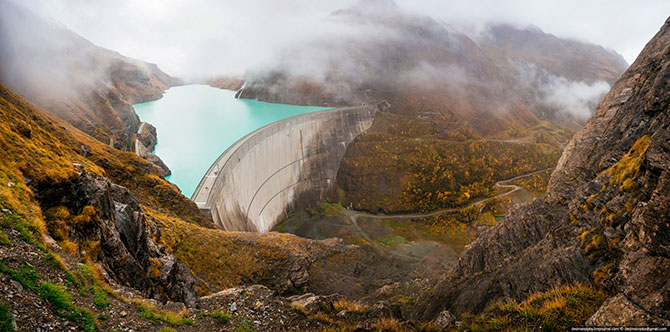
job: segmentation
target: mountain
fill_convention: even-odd
[[[522,29],[507,25],[489,26],[486,32],[476,38],[471,38],[454,27],[431,18],[410,13],[397,6],[393,1],[363,1],[353,7],[333,12],[323,23],[341,27],[341,35],[300,45],[285,52],[277,65],[266,69],[250,70],[245,76],[245,84],[238,92],[237,97],[293,104],[341,106],[386,101],[390,104],[388,113],[380,114],[371,129],[357,138],[349,147],[338,172],[337,185],[345,194],[345,202],[360,210],[391,212],[416,211],[452,207],[492,195],[495,182],[529,172],[552,167],[557,161],[563,145],[591,114],[599,99],[628,65],[620,55],[596,45],[558,38],[532,27]],[[461,160],[452,160],[449,156],[462,156]]]
[[[502,223],[487,230],[468,247],[451,273],[430,290],[419,297],[415,315],[422,318],[436,317],[442,309],[460,313],[471,311],[479,312],[495,301],[503,298],[522,299],[532,293],[574,283],[591,284],[604,292],[607,298],[599,309],[588,321],[588,325],[639,326],[655,325],[666,326],[670,323],[670,288],[666,275],[670,268],[670,225],[667,217],[670,213],[670,26],[670,17],[631,66],[619,79],[600,103],[596,113],[568,144],[551,177],[547,196],[512,212]],[[490,311],[494,316],[496,312],[506,312],[504,308]]]
[[[562,39],[546,33],[536,27],[519,28],[508,25],[490,25],[478,44],[490,58],[494,58],[497,65],[512,73],[515,68],[506,68],[505,57],[508,64],[519,63],[530,63],[540,68],[550,75],[562,76],[571,81],[577,81],[592,83],[598,80],[613,83],[628,66],[623,57],[615,52],[596,45],[569,39]]]
[[[0,57],[0,80],[28,100],[50,113],[70,123],[104,143],[128,151],[132,150],[135,136],[140,122],[132,107],[133,104],[159,99],[165,90],[181,83],[163,72],[155,65],[128,58],[118,53],[99,47],[57,23],[48,22],[21,6],[9,0],[1,0],[0,5]]]
[[[352,7],[334,12],[324,22],[357,32],[300,45],[284,52],[279,64],[268,69],[252,70],[247,73],[245,88],[239,92],[239,97],[295,104],[342,106],[373,102],[384,99],[392,103],[395,112],[405,114],[438,113],[449,120],[469,119],[479,115],[490,115],[496,118],[508,118],[530,124],[536,124],[539,119],[554,119],[556,110],[548,111],[549,106],[541,107],[542,98],[528,99],[522,90],[535,90],[550,77],[562,77],[571,82],[583,82],[589,85],[600,80],[612,84],[628,65],[620,55],[597,46],[576,41],[560,39],[535,28],[521,29],[505,25],[489,26],[486,34],[474,40],[455,28],[431,18],[408,13],[391,1],[363,1]],[[474,128],[485,133],[497,131],[482,124]]]

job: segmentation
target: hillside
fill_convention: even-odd
[[[162,170],[132,153],[120,151],[101,143],[75,128],[42,112],[0,83],[0,147],[4,154],[0,164],[0,278],[7,287],[0,288],[0,324],[15,322],[19,330],[33,330],[40,326],[52,326],[59,330],[68,326],[87,331],[118,329],[125,326],[141,331],[153,330],[170,325],[193,331],[235,330],[261,317],[247,301],[268,301],[265,311],[284,322],[263,321],[263,326],[275,330],[297,326],[313,329],[334,324],[333,319],[345,324],[375,324],[389,309],[375,311],[369,306],[362,307],[363,315],[340,317],[311,318],[320,311],[309,312],[312,304],[307,304],[305,313],[291,309],[294,294],[341,294],[334,297],[301,297],[311,303],[333,306],[333,302],[359,298],[376,290],[390,280],[409,280],[407,268],[396,260],[380,255],[368,245],[345,245],[339,240],[315,241],[284,234],[234,233],[216,229],[197,209],[196,205],[160,176]],[[230,313],[227,306],[237,300],[240,311]],[[222,321],[214,319],[212,315],[233,315]],[[222,293],[217,292],[236,287],[244,287]]]
[[[622,326],[666,325],[670,324],[667,272],[670,268],[669,252],[670,228],[667,218],[670,199],[668,195],[670,142],[668,128],[670,124],[670,18],[657,34],[646,46],[638,58],[621,77],[600,104],[595,115],[567,146],[550,181],[547,197],[513,211],[502,223],[486,231],[466,249],[456,267],[432,290],[421,296],[415,311],[416,317],[436,317],[440,311],[445,309],[458,313],[483,310],[487,305],[504,298],[521,299],[530,293],[572,283],[593,284],[607,295],[600,309],[586,323],[596,326],[609,325]],[[505,314],[505,310],[492,310],[487,318],[492,325],[497,313]]]
[[[29,101],[51,114],[70,123],[100,141],[125,151],[132,151],[136,132],[140,122],[132,107],[133,104],[159,99],[165,90],[181,83],[177,80],[164,73],[155,65],[128,58],[115,52],[99,47],[57,23],[47,22],[33,13],[9,0],[1,0],[0,5],[0,54],[0,80]]]
[[[550,167],[556,163],[562,147],[590,115],[599,100],[628,65],[620,55],[596,45],[558,38],[533,27],[521,28],[503,25],[489,26],[486,34],[474,39],[442,22],[406,11],[391,1],[362,1],[353,7],[334,12],[323,21],[357,32],[301,45],[283,53],[278,65],[265,70],[251,70],[245,76],[245,83],[238,93],[238,98],[253,98],[273,102],[312,105],[356,105],[384,100],[390,103],[390,114],[379,115],[374,126],[350,145],[338,173],[337,186],[345,192],[346,204],[361,210],[391,212],[431,210],[457,206],[480,197],[490,197],[495,181]],[[582,91],[588,91],[586,98],[573,98]]]

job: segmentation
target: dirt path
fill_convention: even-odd
[[[490,200],[495,199],[509,195],[523,188],[512,184],[505,184],[512,181],[544,172],[554,168],[545,169],[525,174],[505,180],[499,181],[494,184],[499,188],[513,188],[511,190],[492,197],[480,200],[461,207],[443,209],[428,213],[405,214],[385,215],[378,215],[349,209],[342,211],[343,215],[347,217],[356,230],[362,235],[364,239],[377,248],[394,256],[404,259],[415,260],[415,261],[420,259],[396,253],[381,245],[372,240],[364,230],[357,224],[357,218],[362,217],[373,219],[383,219],[387,220],[400,219],[423,218],[437,216],[445,213],[459,211],[473,206],[480,205],[484,208],[484,203]]]
[[[459,140],[455,140],[439,138],[425,137],[417,137],[412,140],[419,141],[437,141],[455,143],[459,143],[482,142],[491,142],[510,143],[514,143],[518,144],[528,142],[533,139],[533,136],[522,137],[509,139],[495,139],[485,138],[473,140],[464,140],[466,141]]]

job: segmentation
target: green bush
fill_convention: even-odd
[[[0,303],[0,331],[6,331],[11,332],[15,331],[14,324],[14,319],[10,314],[8,306],[1,302]]]
[[[41,297],[50,302],[55,313],[59,316],[78,324],[86,331],[96,331],[98,330],[96,317],[92,312],[86,309],[78,307],[73,304],[73,298],[63,286],[49,282],[46,282],[40,285],[41,293],[40,292]]]
[[[217,311],[209,312],[204,314],[205,316],[209,316],[217,319],[224,323],[226,323],[230,321],[232,317],[231,317],[230,313],[227,312],[223,310],[215,310]]]

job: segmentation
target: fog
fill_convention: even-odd
[[[286,82],[267,78],[279,72],[321,83],[326,92],[352,104],[368,102],[370,98],[384,98],[395,94],[394,88],[438,89],[437,96],[449,91],[459,98],[472,94],[473,105],[487,101],[504,111],[509,92],[505,75],[512,76],[541,103],[570,113],[580,119],[588,118],[601,96],[609,90],[613,76],[608,81],[580,76],[580,71],[561,66],[563,72],[546,72],[565,64],[559,63],[536,69],[532,57],[541,58],[545,48],[523,49],[523,55],[508,59],[517,73],[496,67],[477,55],[479,51],[461,32],[482,46],[491,44],[492,24],[509,24],[521,28],[533,26],[560,37],[598,44],[622,54],[630,64],[670,13],[670,1],[650,0],[643,6],[631,6],[628,2],[594,0],[585,4],[577,0],[532,2],[511,0],[464,2],[449,0],[365,0],[335,0],[327,2],[308,0],[249,0],[245,1],[181,0],[97,0],[0,0],[16,2],[50,21],[52,26],[65,26],[95,44],[134,58],[157,64],[168,74],[190,81],[199,81],[221,75],[234,76],[265,83],[272,93],[280,95],[292,94]],[[39,92],[50,91],[53,95],[74,94],[78,87],[108,82],[107,71],[102,62],[114,57],[103,53],[91,57],[85,41],[58,31],[45,37],[45,28],[26,23],[6,12],[0,12],[0,34],[8,44],[1,51],[0,73]],[[387,91],[371,97],[367,94],[370,83],[376,88]],[[364,15],[360,16],[339,10],[353,7]],[[493,52],[491,56],[510,56]],[[491,104],[478,107],[493,109]],[[422,20],[425,15],[435,20]]]
[[[610,84],[600,79],[590,83],[579,81],[571,81],[564,77],[553,75],[538,67],[533,64],[525,63],[515,63],[514,66],[519,75],[518,84],[523,88],[528,88],[538,94],[538,101],[546,105],[560,109],[573,115],[576,119],[585,120],[589,118],[600,100],[611,88]]]
[[[570,113],[579,119],[585,120],[591,116],[591,110],[594,109],[598,101],[610,90],[610,86],[607,82],[601,81],[597,81],[591,84],[583,82],[572,82],[562,77],[551,76],[548,84],[544,85],[541,89],[545,94],[544,101],[549,104],[560,108]]]
[[[186,78],[198,78],[221,74],[240,74],[250,69],[269,66],[288,49],[301,43],[323,40],[352,33],[340,25],[325,19],[333,11],[353,5],[358,1],[350,0],[317,1],[311,0],[248,0],[242,1],[186,0],[145,0],[141,1],[121,0],[21,0],[21,4],[44,16],[60,22],[96,44],[119,52],[125,55],[157,64],[169,74]],[[398,5],[407,10],[427,15],[458,27],[473,37],[486,33],[485,23],[507,23],[521,26],[534,25],[559,37],[573,38],[598,44],[617,51],[631,63],[649,39],[655,34],[670,12],[670,0],[650,0],[642,2],[596,0],[587,2],[576,0],[521,1],[500,0],[461,1],[455,0],[397,0]]]

